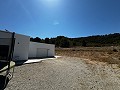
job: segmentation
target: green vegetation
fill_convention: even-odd
[[[61,47],[66,48],[79,46],[88,47],[92,47],[90,46],[95,47],[110,46],[119,46],[120,44],[120,33],[113,33],[115,34],[102,35],[90,36],[86,37],[74,38],[70,38],[63,36],[58,36],[55,38],[49,38],[41,39],[38,37],[29,39],[31,40],[31,41],[44,43],[51,44],[55,44],[57,48],[58,47]]]

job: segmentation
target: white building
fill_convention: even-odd
[[[30,58],[34,58],[38,57],[36,58],[43,57],[49,57],[54,56],[55,52],[55,45],[50,44],[38,43],[34,42],[30,42],[29,45],[29,52],[28,57]]]
[[[30,36],[29,36],[18,34],[15,33],[15,43],[14,48],[13,59],[16,60],[27,60],[29,58],[34,58],[49,57],[53,57],[55,54],[55,45],[50,44],[38,43],[34,42],[30,42]],[[9,43],[7,39],[12,37],[12,33],[7,31],[1,31],[0,29],[0,46],[7,45]],[[0,52],[2,52],[1,50]],[[7,50],[6,52],[8,52]]]

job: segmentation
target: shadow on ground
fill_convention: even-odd
[[[24,64],[27,60],[23,60],[19,61],[15,61],[15,66],[20,66]]]
[[[27,60],[17,60],[19,61],[15,61],[15,66],[19,66],[24,65],[26,61],[29,61]],[[38,59],[45,59],[52,58],[56,58],[54,56],[50,56],[48,57],[35,57],[29,58],[29,60]],[[38,62],[34,62],[32,63],[36,63]],[[29,64],[28,62],[27,64]]]

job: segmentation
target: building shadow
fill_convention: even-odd
[[[28,58],[28,60],[18,60],[13,62],[15,62],[15,66],[18,66],[25,65],[25,62],[29,60],[39,59],[45,59],[56,58],[54,56],[51,56],[47,57],[34,57]],[[38,62],[34,62],[32,63],[36,63]],[[28,64],[28,63],[27,62],[27,64]]]
[[[8,77],[7,79],[6,76],[0,75],[0,90],[4,90],[6,87],[9,81]]]
[[[24,65],[24,63],[28,60],[20,60],[22,61],[18,60],[20,61],[13,61],[15,62],[15,66],[19,66]]]

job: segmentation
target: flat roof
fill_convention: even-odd
[[[8,33],[12,33],[12,32],[5,30],[7,31],[1,30],[0,31],[1,32]]]
[[[0,30],[0,32],[8,33],[12,33],[14,32],[7,31],[6,29],[6,31],[4,30]],[[28,36],[26,35],[15,33],[16,34],[23,36]],[[30,37],[29,35],[28,37]]]

